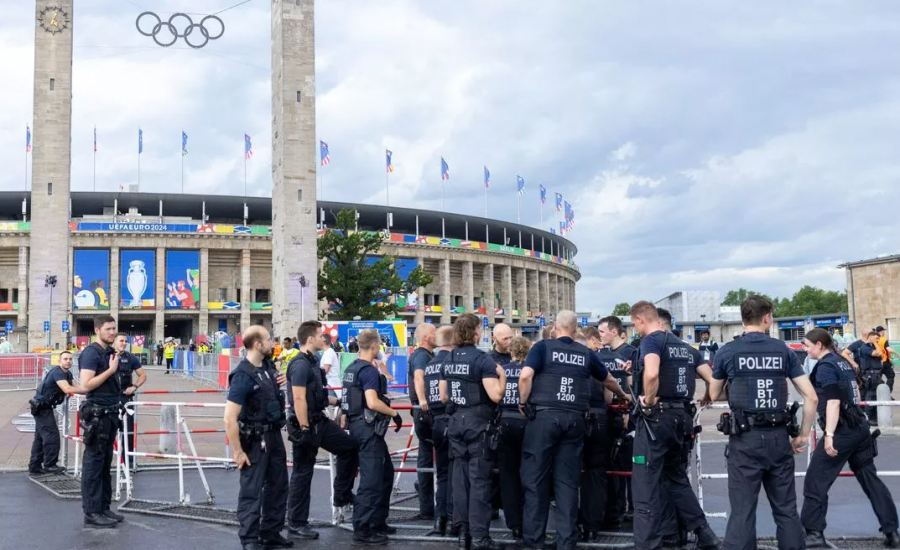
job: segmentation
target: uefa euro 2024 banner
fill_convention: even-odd
[[[122,250],[120,254],[120,309],[155,309],[156,265],[155,267],[156,250]]]
[[[165,291],[166,309],[199,309],[200,293],[200,251],[166,251]]]
[[[73,254],[74,271],[73,282],[73,308],[81,310],[91,309],[98,310],[106,310],[110,308],[108,292],[109,287],[110,253],[109,249],[74,249]]]

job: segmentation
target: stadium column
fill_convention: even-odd
[[[113,246],[109,250],[110,260],[109,285],[108,288],[108,298],[110,309],[110,313],[115,319],[119,320],[120,288],[120,268],[119,247]],[[118,325],[124,325],[120,321]]]
[[[29,251],[27,246],[19,246],[19,252],[18,275],[18,303],[20,304],[17,319],[17,326],[27,326],[28,322],[28,310],[27,306],[28,302],[28,255]]]
[[[516,308],[519,312],[519,316],[522,322],[526,321],[528,308],[528,291],[527,270],[524,268],[516,268],[516,285],[517,289],[516,304]]]
[[[484,295],[483,302],[483,306],[490,325],[494,325],[496,321],[495,314],[496,307],[495,303],[494,274],[494,264],[483,264],[483,284],[482,288]]]
[[[414,323],[417,325],[421,324],[425,322],[424,311],[424,287],[418,287],[415,292],[417,296]],[[425,262],[424,258],[420,257],[417,260],[417,265],[425,269]]]
[[[570,292],[571,308],[574,312],[577,308],[576,295],[576,283],[573,279],[570,283],[571,290]]]
[[[540,290],[539,294],[540,310],[545,317],[545,319],[549,316],[550,310],[550,305],[549,272],[543,271],[539,273],[539,282]]]
[[[472,261],[464,261],[462,268],[462,277],[463,297],[464,301],[463,306],[467,313],[475,313],[474,302],[474,265]]]
[[[208,299],[209,281],[209,248],[201,248],[200,253],[200,292],[199,319],[198,336],[204,336],[208,335],[209,319]]]
[[[315,73],[314,0],[272,1],[271,35],[272,73],[272,154],[273,177],[272,202],[272,320],[273,334],[282,336],[295,334],[302,317],[316,318],[318,310],[317,271],[316,182],[317,156],[315,105],[316,96]],[[243,306],[249,299],[249,283],[242,292],[242,327],[249,326],[249,312],[245,314]]]
[[[155,317],[154,337],[157,342],[165,340],[165,308],[167,295],[165,281],[165,271],[166,249],[162,247],[156,248],[156,268],[157,272],[154,278],[156,300],[155,305],[156,312]]]
[[[559,277],[556,273],[551,276],[551,307],[554,320],[555,316],[560,309],[560,284]]]
[[[61,321],[67,318],[72,284],[69,265],[61,260],[69,253],[70,237],[69,223],[70,209],[72,89],[73,28],[73,0],[36,0],[35,7],[36,24],[34,38],[33,129],[31,204],[30,247],[39,253],[29,254],[29,286],[33,291],[28,294],[28,349],[47,346],[47,334],[43,330],[43,323],[52,311],[51,335],[53,344],[62,345]],[[44,285],[46,275],[56,275],[58,284],[52,293]]]
[[[530,311],[535,315],[540,311],[539,274],[536,270],[526,269],[528,284],[528,305],[527,310]]]
[[[249,310],[250,278],[251,252],[249,249],[243,249],[241,256],[241,279],[240,302],[240,326],[239,333],[250,327],[250,308]]]
[[[512,313],[514,309],[513,292],[513,286],[512,267],[509,265],[503,265],[501,273],[501,298],[504,311],[504,322],[508,324],[512,324]]]
[[[450,284],[450,259],[442,259],[440,262],[440,290],[441,322],[443,324],[449,324],[451,321],[451,313],[450,309],[451,305]]]

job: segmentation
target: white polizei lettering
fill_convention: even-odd
[[[444,371],[445,375],[469,375],[469,364],[448,364],[444,366]]]
[[[738,357],[738,370],[783,370],[783,358],[780,356],[764,356],[762,357],[757,356],[753,357]]]
[[[687,358],[692,357],[688,349],[689,348],[678,346],[670,346],[668,348],[669,358]]]
[[[553,363],[569,365],[582,366],[586,366],[586,356],[582,354],[553,351],[551,356],[551,360]]]

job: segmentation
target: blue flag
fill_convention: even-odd
[[[143,151],[143,134],[142,129],[139,128],[138,141],[138,152],[140,155]]]
[[[489,188],[490,176],[490,172],[487,166],[485,164],[484,169],[484,184],[486,189]]]
[[[517,191],[519,196],[524,196],[525,194],[525,181],[522,177],[517,175]]]
[[[442,181],[450,180],[449,169],[449,165],[442,156],[441,159],[441,177]]]
[[[182,155],[184,156],[188,154],[186,147],[188,139],[188,138],[187,134],[183,131],[182,132]]]
[[[562,195],[559,193],[555,193],[556,199],[556,211],[562,211],[563,199]]]
[[[547,191],[545,187],[541,184],[539,184],[540,198],[541,205],[546,203],[546,193]]]

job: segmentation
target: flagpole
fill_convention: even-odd
[[[185,148],[184,141],[184,133],[182,128],[182,137],[183,145],[182,149],[181,172],[181,189],[183,195],[184,193],[184,156],[185,156],[184,152]]]
[[[28,188],[28,149],[26,146],[25,157],[25,189],[27,192]]]
[[[484,217],[487,218],[487,200],[488,186],[489,185],[485,184],[484,191]]]
[[[138,160],[138,187],[140,190],[141,178],[141,152],[139,147]]]
[[[96,138],[96,126],[94,126],[94,140],[93,163],[93,191],[96,191],[96,155],[97,151]]]
[[[517,223],[519,224],[521,223],[520,216],[520,206],[521,196],[518,192],[517,195]]]
[[[247,154],[246,150],[245,151],[244,156],[244,195],[246,198],[247,194]],[[245,150],[246,149],[246,145],[245,143]]]
[[[542,199],[540,206],[540,226],[538,227],[543,227],[544,220],[543,211],[544,202]]]
[[[441,184],[441,208],[442,212],[445,210],[444,205],[444,180],[442,175]]]

